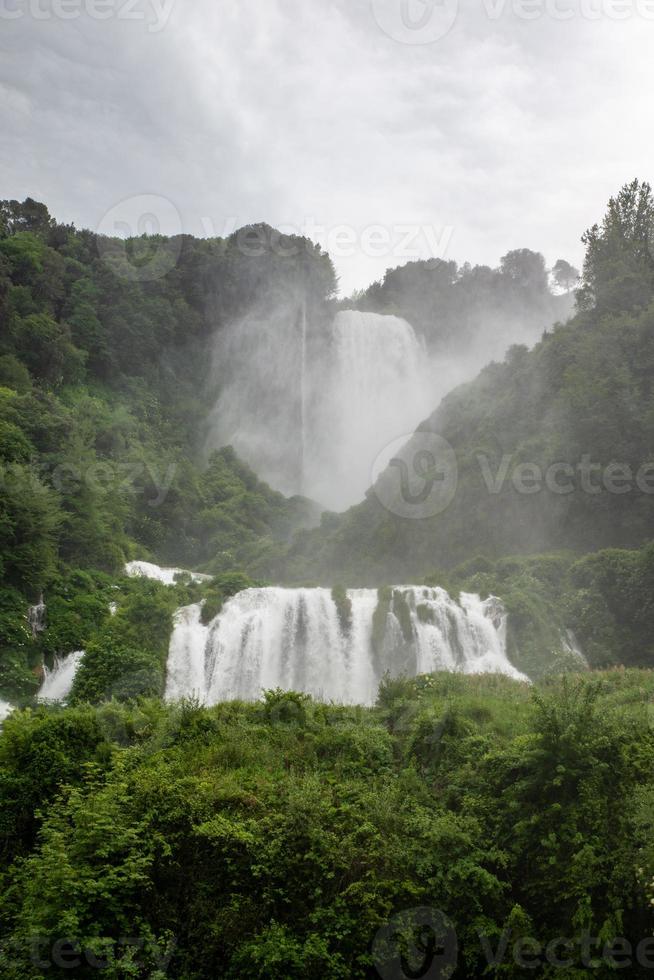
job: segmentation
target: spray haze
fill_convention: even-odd
[[[411,281],[411,303],[396,288],[390,298],[396,308],[407,309],[413,318],[362,309],[346,309],[328,317],[318,314],[299,296],[259,308],[228,324],[215,335],[214,372],[219,394],[210,416],[209,448],[233,445],[238,454],[270,485],[288,495],[304,494],[330,510],[341,511],[361,501],[373,481],[373,471],[386,448],[411,435],[451,389],[470,379],[491,359],[501,359],[513,343],[532,345],[559,314],[566,314],[572,305],[569,297],[553,297],[542,281],[533,293],[515,290],[515,283],[499,271],[489,270],[480,292],[474,270],[454,279],[438,297],[431,296],[423,280],[418,296]],[[373,286],[359,302],[372,305],[380,299]]]
[[[331,509],[342,509],[360,500],[369,485],[373,459],[390,438],[411,431],[432,406],[433,393],[426,347],[405,319],[349,310],[339,312],[325,330],[317,331],[308,318],[302,302],[289,307],[281,307],[266,315],[248,315],[219,334],[216,343],[216,370],[225,380],[211,416],[211,445],[218,446],[229,444],[271,485],[288,494],[303,493]]]

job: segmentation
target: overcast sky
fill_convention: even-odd
[[[540,249],[551,264],[559,257],[581,262],[580,233],[602,215],[607,198],[628,178],[653,178],[654,0],[542,0],[459,0],[349,0],[79,0],[0,0],[0,197],[43,199],[57,219],[103,230],[121,220],[133,225],[142,211],[156,210],[164,232],[223,234],[249,222],[262,221],[303,232],[331,248],[345,294],[381,276],[387,267],[432,254],[494,265],[512,247]]]

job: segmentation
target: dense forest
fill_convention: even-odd
[[[611,200],[604,220],[586,233],[583,275],[561,260],[549,276],[542,256],[525,248],[507,253],[497,269],[436,261],[397,268],[346,305],[406,317],[433,354],[492,350],[515,320],[524,325],[524,342],[443,399],[359,505],[340,515],[271,489],[229,446],[207,451],[207,419],[217,393],[214,336],[246,315],[284,308],[305,310],[316,332],[342,307],[330,257],[312,243],[257,224],[224,239],[147,237],[122,242],[60,224],[32,199],[0,202],[0,699],[12,703],[0,735],[0,975],[10,980],[48,976],[305,978],[493,977],[649,975],[654,965],[654,725],[654,552],[651,512],[654,483],[654,200],[649,186],[635,181]],[[501,599],[507,656],[532,681],[444,672],[384,677],[374,706],[326,704],[298,691],[265,690],[256,703],[164,703],[167,659],[177,611],[199,603],[204,628],[243,590],[270,584],[329,586],[343,632],[354,632],[348,587],[376,589],[372,643],[391,617],[405,631],[407,611],[398,582]],[[394,509],[398,472],[411,467],[431,434],[448,450],[415,475],[430,489],[443,459],[456,461],[456,494],[437,514],[412,519]],[[65,704],[39,704],[34,698],[46,670],[71,651],[85,651]],[[180,572],[171,584],[123,574],[126,563],[138,559],[200,571],[206,578]],[[43,594],[42,619],[28,618]]]
[[[654,688],[651,673],[628,671],[544,683],[534,690],[502,677],[468,678],[448,673],[386,684],[374,709],[329,707],[291,693],[269,692],[259,705],[225,704],[207,710],[191,703],[172,708],[155,701],[19,713],[7,720],[0,745],[0,784],[4,801],[0,840],[4,862],[0,904],[2,976],[8,980],[84,976],[143,977],[331,978],[439,977],[612,976],[618,967],[631,977],[652,975],[654,883],[654,736],[650,718]]]
[[[2,455],[7,493],[0,551],[4,579],[11,585],[36,589],[47,586],[57,558],[71,565],[116,571],[136,544],[156,552],[162,560],[198,563],[234,546],[235,528],[247,539],[255,533],[287,532],[294,516],[227,452],[208,468],[201,454],[211,384],[209,342],[215,329],[257,303],[271,303],[276,295],[298,292],[319,310],[332,295],[336,284],[330,259],[304,239],[296,241],[294,259],[280,256],[276,233],[264,226],[243,230],[228,240],[198,240],[185,236],[176,241],[176,265],[162,277],[152,265],[168,241],[136,240],[124,245],[56,224],[43,205],[6,201],[0,208],[0,380],[2,387]],[[226,535],[212,546],[222,520]]]

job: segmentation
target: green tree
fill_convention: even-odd
[[[586,247],[580,300],[585,308],[596,307],[600,313],[626,311],[647,306],[654,294],[654,256],[652,250],[654,242],[654,201],[649,183],[634,180],[622,188],[616,197],[610,199],[607,211],[601,225],[594,225],[584,235],[582,240]]]
[[[555,263],[552,269],[552,275],[554,280],[559,287],[569,293],[578,282],[580,275],[579,271],[565,259],[558,259]]]

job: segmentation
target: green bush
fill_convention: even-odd
[[[408,910],[439,909],[454,923],[458,944],[456,978],[476,978],[488,970],[485,947],[500,951],[496,975],[519,978],[525,971],[514,962],[513,947],[518,938],[531,935],[545,946],[556,937],[602,936],[596,960],[599,977],[613,973],[601,947],[619,934],[635,946],[650,933],[654,744],[646,707],[654,698],[654,675],[647,671],[620,671],[585,679],[549,678],[533,691],[505,677],[440,674],[384,681],[376,709],[322,706],[295,692],[269,691],[259,705],[227,704],[206,708],[192,702],[166,707],[153,701],[17,713],[6,722],[0,740],[1,921],[13,964],[2,962],[8,980],[34,976],[29,937],[42,936],[41,953],[52,962],[52,944],[62,935],[109,958],[108,976],[130,975],[119,937],[129,935],[142,941],[142,972],[153,973],[158,959],[173,977],[303,977],[315,971],[328,978],[372,980],[380,968],[390,970],[396,947],[380,941]],[[568,974],[583,975],[583,947],[574,941]],[[53,964],[48,972],[61,977],[67,972]]]

